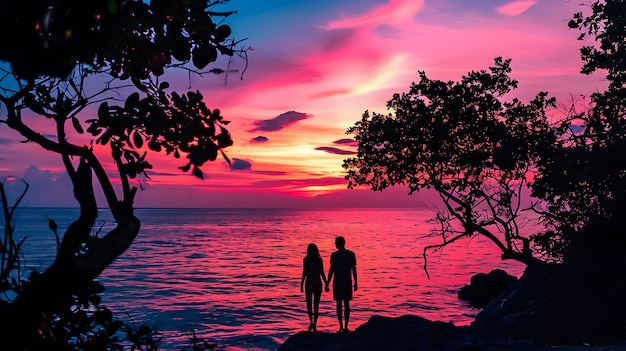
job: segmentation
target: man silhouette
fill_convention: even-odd
[[[352,276],[354,279],[354,292],[358,289],[357,281],[356,258],[355,253],[345,248],[345,240],[342,236],[338,236],[335,240],[337,250],[331,254],[328,278],[325,289],[328,293],[329,289],[329,282],[333,279],[333,297],[336,302],[336,311],[339,324],[339,332],[349,331],[348,325],[350,314],[350,305],[349,303],[353,296],[352,291]]]

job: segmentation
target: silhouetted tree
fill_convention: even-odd
[[[233,143],[219,109],[208,109],[199,91],[182,93],[171,91],[164,74],[175,67],[196,75],[221,55],[245,57],[245,49],[235,47],[240,44],[232,39],[230,27],[213,20],[229,16],[234,12],[217,12],[214,7],[229,2],[225,0],[153,0],[149,1],[103,0],[89,1],[73,0],[2,1],[0,7],[0,59],[8,62],[0,81],[0,99],[5,113],[0,122],[23,136],[25,142],[34,143],[60,156],[74,187],[74,195],[80,207],[80,216],[67,229],[58,248],[56,258],[50,267],[20,286],[16,296],[8,294],[5,303],[0,304],[0,335],[3,345],[15,345],[15,349],[22,349],[43,320],[63,304],[72,293],[88,285],[117,257],[129,247],[138,233],[141,221],[132,213],[136,189],[129,181],[152,167],[147,158],[148,150],[186,158],[180,169],[202,179],[201,165],[222,155],[230,162],[222,150]],[[103,192],[116,224],[114,229],[102,236],[96,235],[92,231],[98,212],[91,175]],[[121,184],[118,190],[96,153],[107,147]],[[90,143],[69,142],[80,139],[76,134],[89,135]],[[17,286],[2,281],[3,291]],[[3,266],[3,275],[17,264],[8,262],[14,266]],[[39,114],[40,119],[24,118]]]
[[[419,83],[413,83],[407,93],[395,94],[386,106],[394,112],[387,115],[365,112],[362,117],[347,133],[354,135],[358,145],[357,157],[344,160],[349,188],[365,184],[378,191],[399,184],[407,185],[410,193],[424,189],[435,189],[445,206],[437,215],[442,243],[424,248],[424,253],[474,235],[482,235],[493,241],[502,252],[502,257],[525,262],[576,260],[622,252],[626,242],[622,233],[626,218],[622,213],[626,205],[626,48],[626,30],[623,17],[626,12],[626,1],[594,1],[590,6],[592,13],[586,17],[581,13],[576,13],[568,26],[582,30],[581,38],[593,37],[600,44],[582,47],[583,74],[605,69],[609,83],[607,91],[591,95],[591,102],[578,112],[575,105],[565,111],[556,110],[555,100],[542,91],[526,105],[516,99],[505,101],[503,97],[517,87],[517,82],[510,78],[510,60],[497,59],[489,71],[471,72],[457,83],[431,80],[421,71]],[[528,220],[536,220],[543,225],[539,232],[524,232],[519,226]],[[531,200],[529,205],[521,206],[524,198]]]
[[[590,15],[584,16],[582,12],[576,13],[568,27],[580,30],[580,39],[592,44],[583,46],[580,50],[583,63],[581,73],[588,74],[598,71],[604,71],[609,84],[607,90],[592,94],[589,103],[577,112],[573,109],[561,122],[567,125],[575,125],[578,132],[566,134],[540,164],[541,177],[533,186],[534,194],[546,202],[549,222],[554,227],[555,237],[561,237],[560,241],[567,243],[572,259],[596,258],[622,252],[626,241],[623,231],[626,220],[623,211],[626,205],[626,27],[623,22],[626,11],[626,1],[622,0],[594,1],[589,4]]]
[[[533,259],[528,242],[529,238],[520,232],[518,221],[520,215],[522,197],[532,180],[530,176],[541,150],[553,144],[556,137],[550,130],[546,114],[547,109],[555,103],[542,92],[526,105],[515,98],[509,102],[501,102],[502,96],[517,88],[517,82],[509,77],[511,61],[497,58],[493,67],[486,71],[471,72],[458,82],[430,80],[424,72],[420,72],[420,82],[412,84],[408,93],[395,94],[387,105],[395,113],[385,115],[365,112],[361,120],[348,130],[355,138],[358,144],[357,157],[344,160],[344,168],[348,169],[349,188],[363,183],[378,191],[399,184],[406,185],[411,193],[424,189],[434,189],[440,196],[445,206],[437,215],[443,240],[442,244],[428,248],[442,247],[459,239],[477,234],[487,237],[499,247],[505,258],[513,258],[529,264]]]

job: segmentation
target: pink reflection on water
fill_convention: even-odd
[[[187,340],[183,332],[193,328],[198,334],[231,350],[247,349],[266,350],[274,349],[290,335],[308,327],[304,294],[299,291],[302,263],[309,242],[318,244],[327,271],[336,235],[343,235],[347,241],[346,247],[356,253],[359,287],[351,304],[352,309],[350,328],[355,329],[375,314],[390,316],[411,314],[461,325],[469,324],[477,311],[457,299],[457,290],[467,283],[473,274],[501,268],[516,276],[521,274],[523,267],[513,262],[501,262],[495,248],[485,240],[474,240],[456,245],[429,257],[430,280],[423,270],[422,248],[431,242],[418,241],[431,229],[424,221],[431,216],[428,212],[400,210],[341,210],[325,211],[227,210],[139,210],[143,222],[142,231],[136,243],[102,275],[107,294],[103,299],[114,309],[127,311],[138,322],[156,322],[164,333],[162,347],[176,349]],[[332,292],[322,294],[318,330],[332,332],[338,329]]]

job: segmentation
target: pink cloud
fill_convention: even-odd
[[[514,1],[504,5],[497,7],[496,9],[499,13],[510,16],[517,16],[525,12],[538,1],[534,0],[526,0],[524,1]]]
[[[347,28],[374,26],[390,23],[395,23],[410,18],[420,11],[425,0],[390,0],[388,4],[378,6],[369,13],[360,16],[348,17],[330,22],[323,28],[329,30]]]
[[[314,100],[317,99],[321,99],[334,96],[340,95],[344,95],[348,94],[352,91],[351,90],[347,88],[336,88],[338,89],[334,89],[325,91],[321,91],[311,95],[310,98]]]
[[[345,180],[341,177],[319,177],[321,178],[303,179],[271,179],[261,180],[254,182],[255,186],[261,189],[268,188],[281,188],[285,189],[290,188],[299,188],[309,186],[315,186],[342,185],[347,184]]]

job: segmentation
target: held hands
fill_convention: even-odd
[[[329,292],[330,290],[328,283],[326,283],[324,288],[325,292]]]

